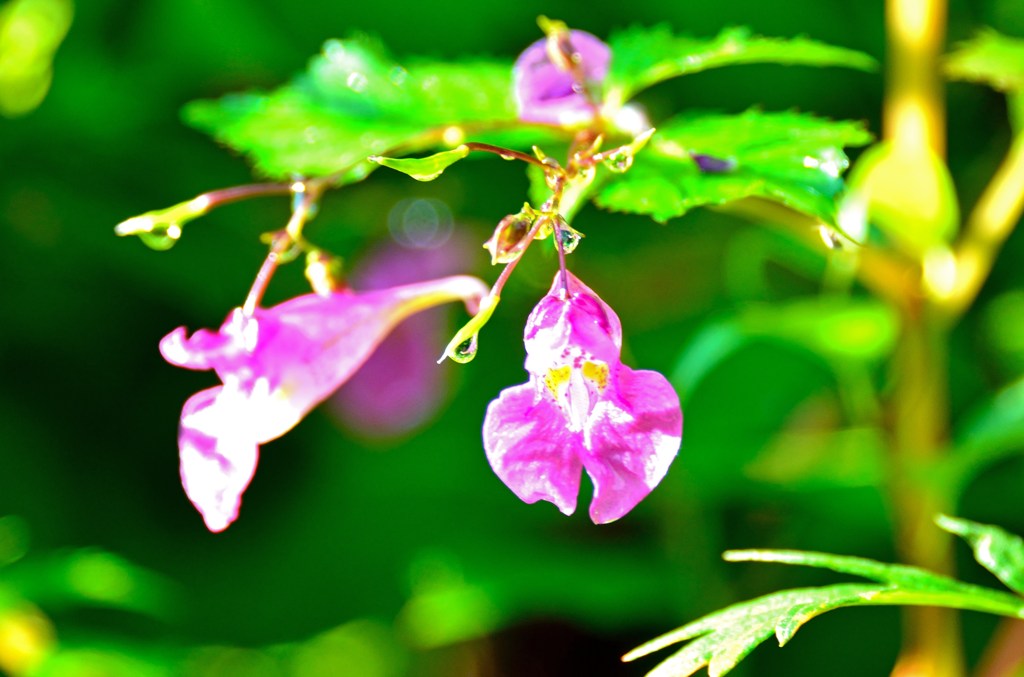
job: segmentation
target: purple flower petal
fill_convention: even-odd
[[[183,486],[189,498],[202,515],[208,529],[213,532],[223,531],[237,518],[242,493],[247,487],[255,471],[258,455],[258,442],[246,433],[246,427],[233,421],[237,405],[232,403],[230,395],[224,398],[224,388],[220,386],[197,392],[184,405],[179,432],[180,470]]]
[[[550,500],[568,514],[575,506],[582,464],[596,487],[589,514],[595,523],[607,523],[625,515],[661,481],[678,450],[682,432],[682,413],[676,392],[662,375],[651,371],[636,371],[620,363],[621,325],[614,311],[573,275],[568,274],[566,290],[561,275],[557,273],[551,289],[531,313],[524,332],[529,383],[507,389],[489,406],[484,426],[484,446],[494,471],[523,501]]]
[[[225,386],[202,391],[189,400],[183,410],[179,440],[183,481],[187,492],[213,532],[222,530],[235,519],[241,494],[255,469],[258,445],[282,436],[349,378],[397,323],[415,312],[457,299],[474,305],[489,291],[485,284],[473,277],[456,276],[365,293],[341,291],[326,297],[313,294],[301,296],[268,309],[257,309],[250,317],[235,309],[216,334],[202,329],[189,336],[181,327],[161,340],[161,352],[170,363],[191,369],[214,369]]]
[[[366,437],[377,438],[401,435],[423,424],[434,415],[447,399],[450,365],[438,366],[435,362],[439,348],[447,339],[445,310],[437,307],[409,318],[393,329],[362,366],[329,400],[330,409],[341,418],[347,427]],[[453,273],[471,253],[467,242],[453,233],[453,237],[433,249],[410,249],[394,244],[384,246],[367,255],[349,277],[352,283],[363,289],[376,289],[400,283],[413,282]]]
[[[588,123],[594,116],[594,108],[585,92],[577,91],[573,75],[551,61],[547,46],[548,38],[542,38],[529,46],[518,58],[514,67],[514,84],[519,116],[522,121],[565,126],[572,126]],[[581,71],[587,84],[600,84],[607,75],[611,56],[609,47],[595,36],[582,31],[571,30],[568,37],[572,50],[579,54]]]
[[[649,494],[665,475],[680,446],[682,430],[682,414],[677,395],[665,377],[656,372],[619,366],[618,393],[622,406],[605,401],[596,406],[590,430],[588,449],[582,460],[595,488],[589,512],[591,519],[598,524],[614,521],[627,513]]]
[[[555,406],[540,398],[532,383],[507,388],[489,405],[483,426],[484,444],[490,465],[497,475],[520,499],[529,504],[543,499],[555,504],[563,514],[570,515],[575,511],[582,469],[578,441],[565,429],[564,420]]]

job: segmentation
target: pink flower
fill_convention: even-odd
[[[409,318],[391,332],[362,366],[328,401],[328,405],[350,430],[369,438],[391,438],[408,433],[430,420],[446,402],[449,388],[450,365],[437,366],[437,344],[448,339],[448,315],[438,307]],[[414,249],[390,243],[363,257],[360,266],[350,271],[349,280],[362,289],[378,289],[399,283],[408,283],[455,272],[472,255],[468,241],[463,241],[456,230],[444,244],[431,248]]]
[[[163,338],[159,347],[164,358],[174,365],[197,370],[214,369],[224,384],[198,392],[185,403],[181,416],[179,443],[182,482],[187,494],[212,532],[222,531],[236,519],[243,492],[248,485],[256,468],[259,445],[283,435],[351,376],[397,323],[415,312],[449,301],[464,300],[472,312],[489,289],[475,277],[456,276],[370,292],[339,291],[326,296],[307,294],[269,308],[257,308],[250,317],[235,308],[217,333],[201,329],[189,337],[181,326]]]
[[[660,482],[676,454],[682,438],[682,414],[677,394],[663,376],[656,372],[634,370],[621,363],[621,323],[612,309],[573,275],[569,274],[569,296],[562,294],[560,273],[548,293],[530,314],[525,331],[527,383],[505,389],[488,407],[484,425],[484,444],[490,464],[502,481],[527,504],[547,499],[567,515],[575,512],[582,470],[586,470],[595,486],[589,513],[594,523],[606,523],[624,516]]]
[[[594,118],[596,110],[585,88],[600,84],[607,74],[611,57],[610,49],[601,40],[587,32],[572,30],[563,34],[560,49],[578,57],[574,64],[567,55],[555,54],[557,63],[552,61],[550,37],[540,39],[529,46],[518,58],[514,67],[514,86],[520,120],[524,121],[565,126],[585,124]]]

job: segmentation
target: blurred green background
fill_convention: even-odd
[[[176,434],[181,405],[191,393],[214,384],[213,375],[176,370],[160,359],[158,339],[179,325],[214,328],[244,297],[266,250],[257,236],[285,223],[287,199],[267,198],[225,207],[191,226],[179,246],[162,254],[113,235],[113,225],[130,216],[251,179],[246,163],[180,123],[178,110],[189,100],[278,85],[303,67],[326,39],[363,31],[379,35],[398,57],[513,56],[540,35],[534,19],[542,13],[604,37],[614,28],[662,22],[702,37],[739,23],[766,35],[806,35],[884,58],[883,3],[828,0],[625,3],[600,10],[574,3],[329,3],[88,0],[76,3],[70,32],[54,58],[52,88],[37,110],[0,122],[0,514],[0,561],[1,582],[31,601],[52,621],[61,652],[51,674],[637,675],[654,664],[621,665],[617,658],[637,643],[730,602],[785,587],[833,582],[835,575],[766,565],[721,564],[721,550],[746,547],[801,548],[894,559],[876,429],[857,423],[844,392],[884,388],[885,318],[876,323],[878,349],[827,359],[767,328],[784,308],[821,295],[826,258],[785,235],[716,211],[700,210],[666,225],[586,207],[573,224],[588,236],[572,258],[573,269],[619,313],[626,331],[626,362],[675,376],[686,418],[682,451],[663,484],[635,511],[614,525],[594,527],[582,512],[568,519],[548,504],[522,505],[492,473],[482,452],[480,426],[486,405],[503,387],[525,381],[521,335],[524,319],[549,282],[554,259],[538,250],[516,271],[473,364],[438,366],[452,382],[444,406],[428,426],[397,439],[366,439],[321,407],[287,436],[266,446],[238,522],[221,535],[209,534],[179,485]],[[355,264],[388,236],[388,218],[403,199],[432,197],[445,203],[471,252],[460,269],[494,279],[481,244],[502,216],[519,209],[528,186],[520,165],[486,160],[457,165],[429,185],[387,171],[328,195],[306,234]],[[688,107],[739,113],[752,105],[865,121],[878,132],[882,75],[831,69],[748,66],[705,72],[660,85],[642,96],[653,121]],[[951,394],[954,422],[1024,372],[1024,304],[1020,274],[1024,236],[1009,241],[978,304],[954,333]],[[786,648],[760,647],[737,674],[885,674],[898,650],[898,613],[890,608],[839,612],[810,625]],[[970,206],[1004,152],[1009,136],[1004,99],[978,85],[949,86],[949,160],[962,204]],[[1016,456],[983,470],[967,490],[958,513],[1024,533],[1020,499],[1024,462]],[[983,25],[1024,36],[1024,13],[1016,0],[951,2],[949,41],[965,39]],[[997,622],[966,616],[967,655],[976,660]],[[298,265],[277,276],[267,299],[275,302],[306,290]],[[988,583],[962,550],[963,578]],[[12,630],[0,620],[0,645]]]

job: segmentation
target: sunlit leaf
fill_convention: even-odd
[[[756,561],[812,566],[872,579],[878,583],[851,583],[778,592],[728,607],[647,642],[624,656],[623,660],[632,661],[676,643],[693,640],[648,673],[648,677],[687,677],[706,666],[710,677],[725,675],[758,645],[774,634],[783,647],[806,622],[830,610],[852,606],[901,604],[935,606],[982,611],[1017,618],[1024,618],[1024,601],[1002,592],[963,583],[910,566],[886,564],[862,558],[798,551],[747,550],[725,552],[726,561]]]
[[[820,613],[843,606],[869,603],[865,600],[884,591],[887,587],[877,584],[842,584],[827,587],[796,589],[772,594],[734,605],[645,643],[624,656],[622,660],[631,661],[669,646],[690,639],[694,640],[648,673],[648,677],[688,677],[704,667],[709,667],[709,675],[724,675],[758,645],[781,630],[780,645],[788,641],[799,627],[801,614],[809,618],[816,614],[807,613],[809,609],[820,609]]]
[[[1006,585],[1019,594],[1024,595],[1024,540],[998,527],[943,515],[937,518],[938,525],[945,530],[962,537],[969,543],[978,562],[990,571]]]
[[[598,205],[611,210],[647,214],[660,223],[679,216],[696,206],[720,204],[746,197],[760,197],[779,202],[830,224],[835,222],[834,197],[843,185],[840,176],[850,163],[842,147],[864,145],[872,138],[860,123],[831,121],[800,113],[767,113],[751,110],[739,115],[693,114],[678,117],[660,126],[644,151],[638,155],[631,169],[616,181],[607,183],[594,199]]]
[[[393,158],[378,156],[371,156],[367,158],[372,162],[402,172],[419,181],[431,181],[439,176],[450,166],[469,155],[469,148],[465,145],[461,145],[451,150],[442,152],[423,158]]]
[[[963,585],[954,580],[914,567],[903,565],[882,563],[865,558],[804,551],[770,550],[739,550],[725,552],[722,557],[729,562],[768,562],[828,569],[836,572],[858,576],[886,584],[924,590],[951,590]]]
[[[980,32],[972,39],[962,43],[947,57],[946,72],[950,78],[984,83],[996,89],[1007,92],[1016,92],[1024,90],[1024,39],[1008,37],[989,28]]]
[[[864,239],[869,226],[905,250],[917,256],[933,251],[939,246],[952,240],[958,230],[959,212],[955,187],[948,169],[941,157],[930,150],[880,143],[863,153],[847,177],[847,191],[842,200],[839,227],[856,241]]]
[[[511,62],[479,61],[455,64],[414,60],[404,66],[395,62],[378,42],[362,35],[348,39],[327,41],[322,54],[312,60],[306,72],[273,92],[229,95],[214,101],[195,101],[185,108],[185,118],[190,124],[213,135],[216,139],[247,156],[262,173],[272,177],[336,175],[339,182],[361,179],[374,167],[363,162],[367,156],[392,153],[400,147],[403,153],[457,145],[471,136],[475,140],[492,140],[495,130],[519,127],[512,97]]]
[[[752,35],[748,28],[737,27],[727,28],[714,38],[698,38],[676,35],[670,27],[663,25],[651,28],[636,27],[613,34],[608,41],[613,55],[611,69],[606,82],[606,96],[615,102],[622,103],[640,91],[666,79],[723,66],[754,63],[819,66],[840,66],[873,71],[877,66],[875,60],[864,53],[803,38],[771,38]]]

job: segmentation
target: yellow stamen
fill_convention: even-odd
[[[568,383],[571,373],[571,366],[565,365],[561,367],[550,369],[544,379],[544,383],[554,398],[558,399],[560,390]]]

